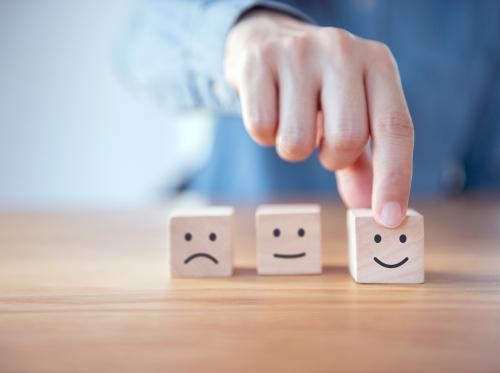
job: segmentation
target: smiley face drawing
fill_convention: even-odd
[[[400,261],[400,262],[392,264],[388,264],[384,262],[377,257],[376,256],[372,259],[379,265],[386,268],[397,268],[405,264],[409,259],[408,255]],[[374,237],[374,242],[378,244],[382,243],[382,238],[380,234],[375,234]],[[399,236],[399,241],[404,245],[407,241],[407,237],[404,233]]]
[[[225,277],[231,275],[233,266],[232,259],[232,229],[233,209],[229,207],[208,207],[196,211],[188,210],[177,212],[171,215],[169,222],[169,239],[170,271],[172,277]]]
[[[408,210],[406,219],[399,227],[392,229],[383,227],[374,220],[371,209],[354,209],[348,211],[349,261],[349,266],[351,274],[356,281],[362,283],[424,283],[424,224],[422,215],[414,210]]]
[[[263,205],[258,208],[256,214],[257,256],[257,270],[259,275],[282,275],[305,274],[316,274],[321,273],[321,242],[320,209],[319,205]]]

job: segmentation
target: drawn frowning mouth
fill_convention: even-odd
[[[275,253],[272,255],[276,258],[283,259],[294,259],[301,258],[306,256],[306,253],[304,252],[300,252],[302,253],[292,254],[283,254]]]
[[[211,260],[214,264],[218,264],[218,260],[214,257],[211,255],[207,253],[199,252],[201,253],[196,253],[190,256],[184,260],[184,264],[188,264],[191,261],[197,258],[205,258]]]
[[[373,257],[374,261],[381,266],[385,267],[386,268],[396,268],[401,266],[406,263],[409,259],[410,258],[406,257],[404,259],[397,263],[393,264],[389,264],[385,263],[376,257]]]

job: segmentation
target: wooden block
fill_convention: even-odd
[[[408,210],[406,219],[398,228],[390,229],[380,225],[374,220],[372,209],[352,209],[347,211],[347,218],[349,246],[349,266],[352,277],[358,282],[363,283],[424,283],[424,221],[423,216],[414,210]]]
[[[172,277],[224,277],[232,275],[233,263],[233,207],[208,207],[196,211],[192,210],[179,211],[172,214],[169,219],[169,241],[170,271]]]
[[[257,270],[258,274],[265,275],[320,274],[322,269],[321,260],[321,234],[320,207],[316,205],[264,205],[259,207],[256,212]]]

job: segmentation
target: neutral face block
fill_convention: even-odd
[[[349,245],[349,268],[352,276],[358,283],[424,283],[424,217],[414,210],[408,210],[407,217],[399,227],[392,229],[386,228],[375,222],[371,209],[352,209],[347,211],[347,218]]]
[[[232,275],[233,265],[233,209],[229,207],[208,207],[194,211],[185,210],[173,213],[169,219],[169,248],[170,272],[172,277],[224,277]]]
[[[263,205],[258,208],[256,214],[257,269],[258,274],[266,275],[320,274],[322,269],[321,256],[321,232],[320,209],[318,205]]]

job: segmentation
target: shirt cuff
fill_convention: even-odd
[[[253,6],[251,6],[244,11],[238,18],[237,21],[245,14],[254,9],[259,8],[267,9],[282,13],[302,21],[313,24],[317,24],[317,22],[309,16],[303,12],[296,8],[285,3],[277,1],[255,1]]]

